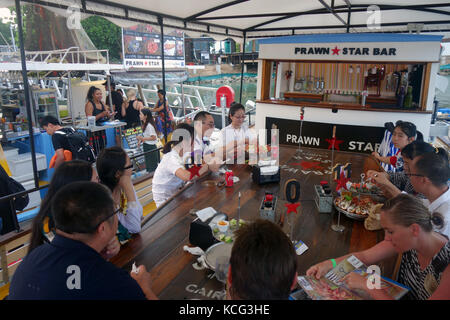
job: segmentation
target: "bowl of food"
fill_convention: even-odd
[[[225,220],[220,220],[217,224],[217,226],[220,232],[225,233],[228,231],[229,226],[229,222]]]

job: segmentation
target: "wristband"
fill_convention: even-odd
[[[333,267],[334,268],[335,268],[337,264],[335,260],[336,259],[330,259],[331,263],[332,261]]]

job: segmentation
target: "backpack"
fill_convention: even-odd
[[[72,151],[72,159],[76,159],[83,160],[93,163],[97,160],[96,159],[93,148],[90,146],[88,138],[82,133],[70,127],[68,129],[71,131],[67,133],[62,131],[55,131],[55,133],[65,135],[67,138],[70,148],[71,153]]]

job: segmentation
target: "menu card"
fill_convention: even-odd
[[[365,291],[359,290],[352,290],[345,285],[342,280],[345,276],[351,272],[355,272],[366,278],[367,278],[371,275],[366,272],[367,267],[358,259],[353,255],[342,261],[322,278],[318,279],[312,276],[298,276],[298,283],[310,298],[314,300],[370,300],[371,298]],[[397,300],[406,294],[411,289],[385,277],[380,277],[380,286],[388,295]]]

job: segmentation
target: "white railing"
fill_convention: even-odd
[[[109,64],[109,50],[82,50],[78,47],[69,47],[71,48],[57,50],[45,51],[25,51],[25,60],[28,62],[62,63],[85,64]],[[15,51],[11,52],[0,52],[0,62],[4,61],[11,62],[20,62],[21,60],[19,51]]]

